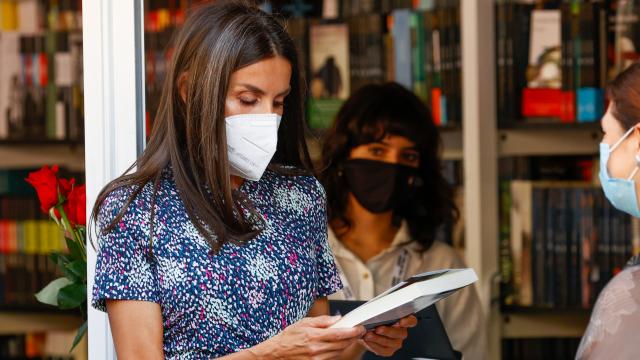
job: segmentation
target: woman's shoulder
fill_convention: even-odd
[[[263,181],[271,187],[291,193],[297,193],[307,195],[317,199],[325,199],[326,195],[325,190],[317,179],[317,178],[307,172],[298,169],[294,167],[283,167],[277,170],[268,170],[265,172]]]
[[[640,303],[640,265],[629,266],[614,276],[606,285],[599,297],[599,303],[601,299],[605,303],[612,299],[624,301],[624,299],[635,298],[639,305]]]
[[[593,311],[592,319],[605,326],[611,321],[618,323],[623,316],[640,311],[640,266],[632,266],[625,269],[613,277],[607,284],[599,295]]]
[[[631,348],[627,345],[636,335],[637,325],[640,321],[640,266],[629,266],[612,278],[600,294],[594,308],[587,330],[584,335],[575,359],[600,358],[606,355],[615,358],[630,358],[628,352]]]
[[[98,215],[98,226],[102,228],[108,225],[124,210],[124,215],[123,220],[131,220],[132,217],[135,218],[150,210],[150,205],[152,200],[154,189],[154,183],[148,182],[138,191],[141,185],[129,184],[117,184],[111,189],[107,193],[100,207]]]

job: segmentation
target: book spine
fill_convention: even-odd
[[[559,193],[558,189],[546,189],[546,205],[544,208],[546,219],[545,230],[546,236],[544,246],[544,254],[542,258],[544,273],[543,278],[544,285],[543,306],[552,307],[556,304],[556,297],[555,260],[555,243],[556,227],[558,227],[558,215]]]
[[[500,259],[501,291],[503,304],[508,305],[513,305],[515,301],[514,297],[515,293],[514,286],[514,264],[511,249],[511,228],[510,224],[511,202],[511,182],[507,181],[503,181],[500,185],[500,248],[499,253]]]
[[[568,293],[569,289],[568,272],[568,236],[570,229],[570,218],[568,215],[568,198],[567,193],[569,189],[565,188],[556,189],[556,203],[557,211],[554,239],[554,266],[551,270],[554,274],[555,283],[553,287],[554,291],[554,305],[561,308],[568,307]]]
[[[395,75],[395,81],[402,85],[408,89],[412,89],[413,85],[413,82],[411,70],[411,38],[410,23],[411,11],[406,9],[402,9],[393,11],[393,35],[394,53]]]
[[[571,201],[570,210],[572,225],[570,233],[569,258],[569,267],[568,271],[569,281],[569,305],[574,306],[580,306],[580,300],[580,240],[581,236],[580,229],[581,210],[580,203],[580,189],[570,189],[570,197]]]
[[[545,268],[544,263],[545,259],[546,219],[544,215],[546,207],[545,200],[545,190],[536,186],[533,191],[533,198],[532,205],[533,209],[532,242],[532,263],[533,267],[532,276],[533,294],[533,304],[540,307],[544,302],[545,285],[544,281],[545,275]]]
[[[413,92],[421,99],[424,101],[426,100],[426,90],[424,66],[425,60],[425,54],[424,25],[422,13],[415,11],[411,13],[411,21],[412,63]]]

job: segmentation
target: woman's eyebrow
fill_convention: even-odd
[[[267,93],[266,92],[258,87],[254,86],[254,85],[242,83],[238,85],[246,88],[250,91],[254,92],[260,95],[264,95]],[[288,95],[291,90],[291,88],[290,87],[285,90],[277,95],[278,96],[284,96]]]
[[[403,147],[400,149],[404,150],[407,150],[418,151],[418,147],[414,145],[412,146]],[[380,140],[382,141],[373,142],[373,144],[378,144],[383,145],[388,147],[393,146],[384,140]]]

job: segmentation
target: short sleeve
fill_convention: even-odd
[[[159,287],[156,267],[149,257],[148,232],[143,230],[146,222],[148,211],[145,211],[145,201],[138,198],[144,198],[145,189],[131,203],[122,218],[110,232],[103,234],[103,230],[109,225],[123,207],[130,193],[129,189],[121,188],[115,190],[108,195],[100,209],[97,221],[98,234],[97,245],[97,258],[92,296],[92,306],[101,311],[106,311],[106,300],[138,300],[154,302],[159,302]]]
[[[338,271],[332,251],[328,242],[327,222],[326,193],[318,181],[314,179],[318,193],[315,200],[314,209],[315,214],[311,226],[311,233],[314,239],[316,267],[318,282],[316,298],[327,296],[336,292],[343,287]]]

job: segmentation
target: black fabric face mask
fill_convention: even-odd
[[[400,208],[406,205],[411,197],[421,185],[422,181],[419,177],[418,169],[403,165],[364,159],[352,159],[346,161],[343,167],[343,173],[350,190],[358,201],[364,208],[373,213],[382,213]]]

